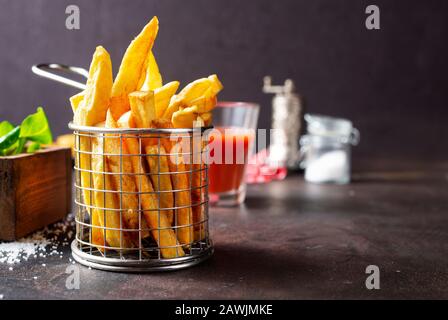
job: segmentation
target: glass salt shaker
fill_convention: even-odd
[[[310,182],[319,183],[326,183],[345,184],[350,182],[351,170],[351,146],[358,145],[360,138],[360,134],[358,130],[354,128],[352,122],[346,119],[319,115],[305,114],[305,119],[307,126],[307,133],[300,139],[301,153],[301,167],[305,169],[305,180]]]

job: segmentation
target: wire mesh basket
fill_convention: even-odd
[[[174,270],[195,265],[208,258],[213,254],[213,245],[209,236],[208,201],[208,177],[206,128],[180,129],[126,129],[80,126],[70,123],[69,128],[73,130],[75,138],[75,171],[76,237],[71,246],[74,259],[81,264],[104,270],[135,272]]]

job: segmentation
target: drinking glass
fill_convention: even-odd
[[[209,188],[210,200],[212,204],[226,206],[231,206],[240,204],[244,202],[246,194],[246,185],[244,178],[248,160],[253,155],[255,137],[259,111],[259,105],[254,103],[242,102],[219,102],[213,111],[213,123],[214,127],[209,139],[210,143],[209,164]]]

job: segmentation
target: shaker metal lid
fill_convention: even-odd
[[[343,118],[339,118],[316,114],[305,114],[304,118],[307,124],[307,128],[308,134],[313,135],[322,136],[332,138],[337,138],[355,145],[359,142],[359,131],[355,128],[350,120]]]
[[[310,134],[329,136],[350,136],[353,126],[351,121],[347,119],[342,118],[338,118],[327,116],[315,114],[305,114],[304,118],[307,123],[307,129]]]

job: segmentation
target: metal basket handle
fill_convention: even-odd
[[[39,64],[33,65],[31,69],[33,73],[39,76],[73,87],[83,90],[86,88],[86,84],[61,76],[46,70],[52,70],[63,71],[69,73],[80,75],[88,79],[88,71],[85,69],[80,67],[76,67],[53,63],[49,64],[41,63],[43,64]]]

